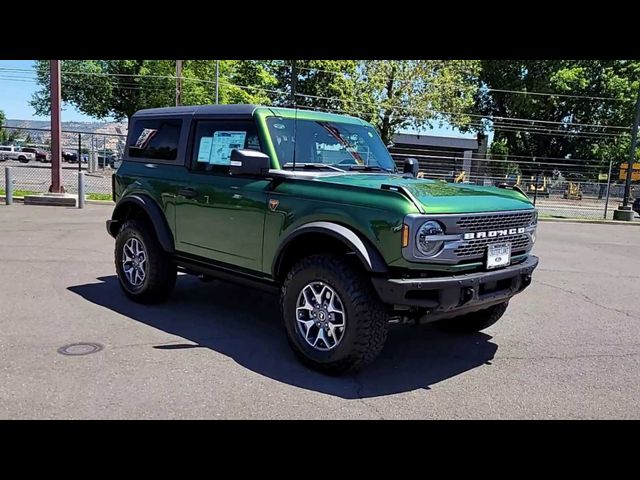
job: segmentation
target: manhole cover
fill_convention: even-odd
[[[86,355],[90,354],[95,353],[103,349],[103,346],[97,343],[76,343],[72,344],[69,344],[61,347],[57,350],[59,354],[73,356],[82,355]]]

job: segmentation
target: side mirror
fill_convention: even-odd
[[[404,160],[403,170],[403,174],[409,176],[417,177],[419,170],[419,165],[418,161],[414,158],[408,158]]]
[[[269,156],[259,151],[246,149],[232,149],[230,157],[230,175],[247,176],[266,176],[271,166],[271,160]]]

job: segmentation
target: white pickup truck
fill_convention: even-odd
[[[35,160],[35,154],[30,152],[25,152],[21,151],[20,147],[16,146],[0,146],[0,161],[9,160],[17,160],[21,162],[26,163],[32,160]]]

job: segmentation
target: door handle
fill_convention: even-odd
[[[196,197],[199,193],[197,191],[191,188],[183,188],[178,190],[177,194],[186,198],[192,199]]]

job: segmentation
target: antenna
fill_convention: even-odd
[[[297,76],[296,60],[293,60],[291,67],[291,98],[294,110],[293,143],[293,156],[292,160],[293,166],[293,171],[295,171],[296,165],[296,160],[297,140],[297,103],[296,98]]]
[[[293,136],[292,141],[293,139],[293,160],[292,158],[293,166],[293,171],[295,171],[296,166],[297,134],[297,106],[295,100],[294,101],[294,117]]]

